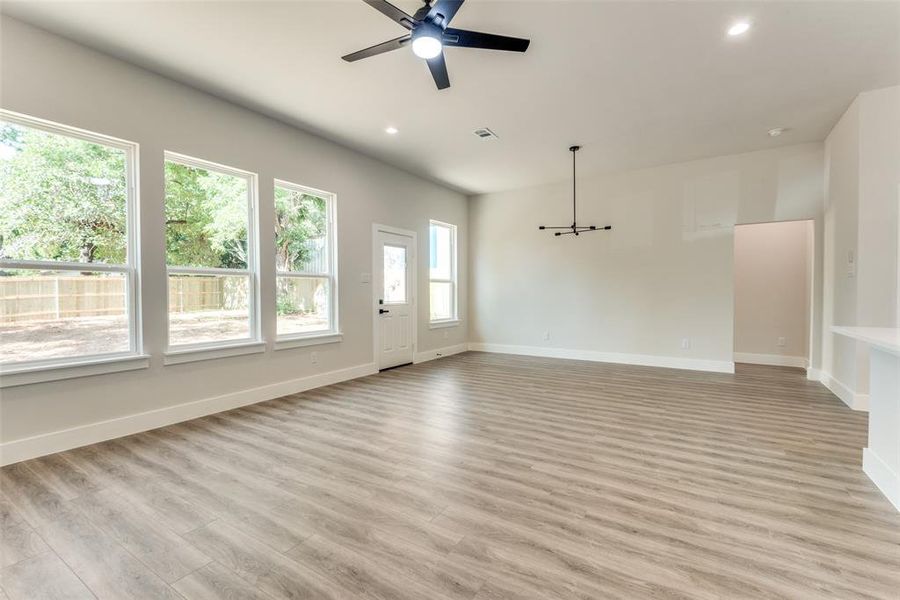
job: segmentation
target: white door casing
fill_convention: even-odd
[[[379,370],[413,362],[416,338],[415,267],[416,233],[379,225],[374,225],[373,230],[373,271],[375,359]]]

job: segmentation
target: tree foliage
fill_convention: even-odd
[[[171,265],[204,267],[247,268],[247,244],[248,198],[247,181],[241,178],[167,161],[165,166],[167,263]]]
[[[275,221],[276,265],[279,270],[294,271],[302,271],[315,270],[310,263],[316,261],[320,253],[328,252],[324,245],[327,228],[327,212],[326,201],[322,198],[298,191],[275,186]]]
[[[0,160],[0,258],[123,263],[126,258],[126,193],[125,156],[121,150],[2,122],[0,126],[0,147],[4,151]]]
[[[121,263],[126,262],[127,192],[125,153],[118,149],[36,129],[0,122],[0,258],[10,259]],[[166,264],[177,266],[247,268],[248,182],[242,178],[169,161],[165,163]],[[326,250],[324,244],[327,224],[326,203],[322,198],[276,186],[275,195],[275,227],[277,267],[283,270],[304,270]]]

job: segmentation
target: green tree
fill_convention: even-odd
[[[165,169],[167,260],[170,265],[236,268],[247,268],[247,224],[248,220],[247,183],[244,179],[167,161]]]
[[[287,188],[275,187],[275,225],[276,265],[279,270],[304,270],[305,265],[316,257],[316,253],[327,251],[325,248],[309,243],[317,241],[324,242],[327,230],[327,212],[325,199]]]
[[[124,152],[105,146],[2,122],[0,131],[0,257],[9,259],[54,260],[89,262],[124,262],[126,257],[126,184]]]
[[[125,154],[121,150],[36,129],[0,122],[0,258],[123,263],[126,259],[126,181]],[[247,268],[247,182],[242,178],[166,161],[165,166],[166,262],[180,266]],[[323,244],[326,231],[326,203],[322,198],[278,187],[275,192],[276,258],[279,269],[298,270],[325,250]]]

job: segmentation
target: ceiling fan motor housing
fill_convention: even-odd
[[[415,26],[411,35],[412,39],[414,40],[420,37],[432,37],[438,40],[441,40],[443,33],[443,29],[440,27],[426,21],[422,21]]]

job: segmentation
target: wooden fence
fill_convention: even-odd
[[[80,276],[0,277],[0,323],[47,320],[75,317],[110,316],[125,314],[125,276]],[[208,310],[228,310],[247,306],[247,279],[242,277],[171,276],[169,282],[169,306],[173,312],[188,312]]]

